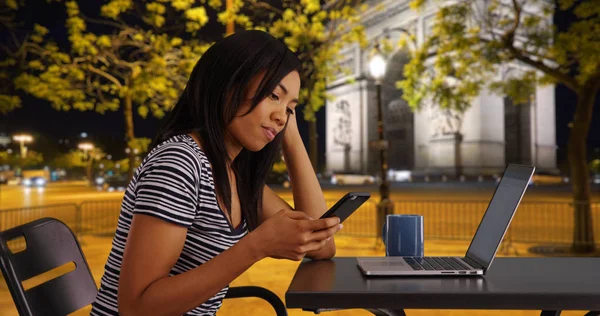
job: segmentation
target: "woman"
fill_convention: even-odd
[[[229,283],[258,261],[266,257],[300,260],[305,256],[315,259],[331,258],[335,253],[334,234],[342,228],[338,218],[318,219],[326,210],[324,198],[299,134],[294,114],[300,87],[299,60],[285,45],[266,33],[258,31],[244,31],[230,36],[213,45],[198,61],[179,100],[167,118],[148,154],[136,171],[125,194],[116,232],[97,298],[93,304],[92,315],[214,315],[221,305]],[[265,184],[265,178],[272,166],[281,147],[291,180],[295,206],[295,211]]]

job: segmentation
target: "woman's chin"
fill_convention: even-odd
[[[258,143],[251,144],[247,146],[244,146],[244,148],[252,152],[257,152],[262,150],[265,146],[269,144],[268,142],[266,143],[262,143],[256,142]]]

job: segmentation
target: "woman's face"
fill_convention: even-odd
[[[264,146],[271,142],[278,133],[282,131],[288,119],[288,114],[293,113],[298,102],[298,98],[300,87],[300,78],[297,71],[293,71],[287,75],[271,93],[268,97],[264,99],[249,113],[245,115],[251,106],[252,99],[262,79],[263,75],[257,76],[252,80],[245,96],[245,101],[240,107],[235,117],[227,127],[227,137],[230,142],[229,146],[234,146],[233,150],[245,148],[253,152],[261,150]]]

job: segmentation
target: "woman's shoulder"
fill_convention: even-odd
[[[186,134],[173,136],[159,144],[150,151],[144,162],[145,167],[159,163],[168,163],[175,166],[175,167],[180,166],[184,168],[188,168],[192,165],[199,173],[203,168],[207,161],[205,154],[200,149],[192,138]]]

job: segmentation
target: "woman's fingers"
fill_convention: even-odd
[[[305,254],[310,252],[319,250],[323,248],[326,244],[328,240],[326,239],[324,240],[314,241],[302,246],[302,255],[306,255]]]
[[[319,219],[314,220],[310,220],[306,221],[303,223],[305,230],[310,231],[314,231],[325,230],[336,226],[340,223],[340,219],[337,217],[333,217],[329,218]]]
[[[313,241],[317,241],[326,240],[330,237],[332,236],[340,230],[343,226],[342,224],[338,224],[323,230],[316,231],[311,234],[310,240]]]

